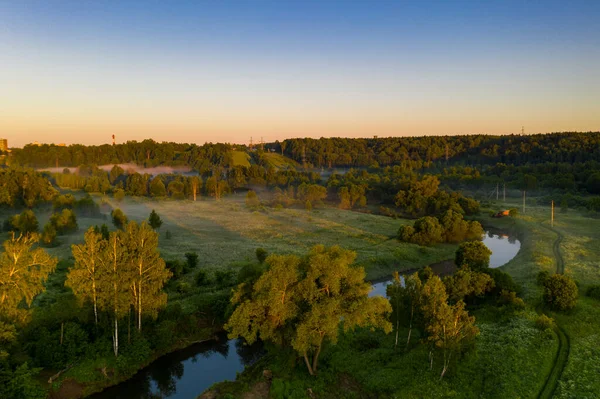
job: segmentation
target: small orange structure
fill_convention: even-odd
[[[497,213],[496,213],[494,217],[501,218],[501,217],[505,217],[510,215],[510,210],[503,210]]]

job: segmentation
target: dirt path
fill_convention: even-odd
[[[570,350],[570,341],[568,336],[560,325],[557,322],[555,330],[559,340],[559,346],[556,355],[553,367],[546,380],[542,389],[536,398],[540,399],[549,399],[553,397],[564,369],[567,363]],[[560,232],[549,226],[541,225],[554,233],[558,236],[553,243],[553,252],[556,263],[556,274],[564,274],[565,268],[564,259],[560,250],[560,245],[564,237]]]

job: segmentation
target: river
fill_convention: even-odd
[[[258,345],[249,346],[243,345],[241,340],[227,340],[226,334],[220,333],[215,341],[197,344],[161,357],[126,381],[92,396],[93,399],[138,399],[155,398],[194,399],[214,383],[225,380],[234,380],[238,372],[243,371],[244,367],[253,363],[262,355],[262,348]],[[490,267],[498,267],[504,265],[516,255],[520,248],[520,242],[512,237],[490,231],[485,233],[483,241],[492,251],[490,262]],[[385,288],[392,279],[387,279],[373,283],[373,290],[370,295],[385,295]],[[437,273],[448,273],[449,262],[441,262],[433,267]]]
[[[521,245],[520,241],[513,237],[505,234],[494,231],[486,231],[482,241],[492,252],[490,259],[490,268],[496,268],[502,266],[508,262],[517,255]],[[370,296],[375,296],[377,295],[386,296],[386,287],[391,281],[391,277],[375,281]],[[453,261],[444,261],[431,266],[436,274],[449,274],[455,269]]]

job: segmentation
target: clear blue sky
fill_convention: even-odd
[[[147,138],[204,143],[208,141],[248,142],[250,136],[272,140],[291,137],[504,133],[518,132],[523,124],[527,132],[600,129],[600,1],[429,1],[413,2],[353,1],[218,1],[17,1],[0,3],[0,137],[7,137],[12,147],[31,142],[104,143],[115,133],[119,141]]]

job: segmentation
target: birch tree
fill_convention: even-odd
[[[158,251],[158,235],[145,221],[139,225],[133,221],[127,225],[126,234],[126,243],[129,249],[129,259],[132,276],[130,288],[132,296],[132,303],[136,312],[138,332],[142,330],[142,319],[143,315],[157,316],[158,310],[166,305],[167,295],[162,290],[165,284],[172,275],[166,266]]]
[[[13,232],[12,238],[3,243],[4,251],[0,256],[0,313],[10,318],[19,318],[22,314],[18,307],[23,300],[29,307],[36,295],[44,290],[44,284],[49,274],[55,270],[57,263],[57,259],[50,256],[46,251],[41,248],[31,249],[39,240],[38,234],[20,235],[16,237]]]
[[[75,262],[73,267],[67,276],[66,285],[71,288],[80,303],[90,300],[93,306],[95,324],[98,325],[98,291],[103,272],[106,277],[107,259],[105,253],[107,245],[107,241],[103,239],[102,234],[97,232],[94,227],[90,227],[85,234],[85,243],[77,245],[72,245],[72,252]]]

